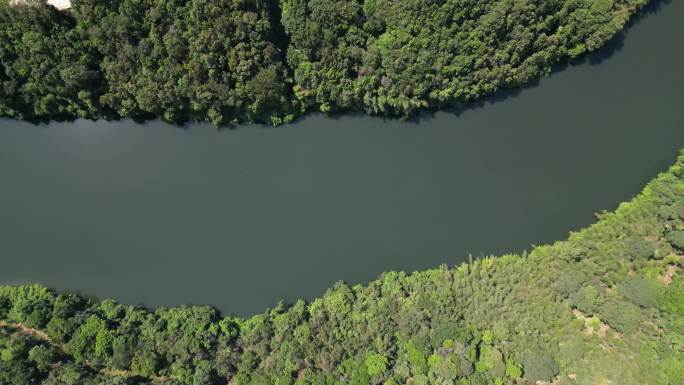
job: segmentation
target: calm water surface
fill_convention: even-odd
[[[455,115],[443,112],[414,124],[364,117],[329,118],[315,115],[293,125],[278,128],[248,127],[220,132],[200,124],[184,130],[161,123],[105,122],[81,121],[38,126],[0,119],[0,283],[35,282],[152,306],[198,303],[215,305],[227,313],[246,315],[260,311],[282,299],[317,296],[339,279],[360,284],[389,269],[412,271],[462,261],[469,253],[475,256],[521,250],[558,239],[592,222],[594,212],[611,209],[640,190],[643,184],[673,161],[678,148],[684,146],[684,51],[679,49],[684,31],[684,1],[665,5],[632,27],[622,41],[589,62],[567,68],[517,96]]]

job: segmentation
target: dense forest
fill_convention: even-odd
[[[224,317],[211,307],[182,307],[151,310],[33,285],[0,287],[0,385],[96,385],[172,384],[179,385],[508,385],[516,384],[593,385],[680,385],[684,383],[684,225],[684,150],[674,166],[651,182],[633,201],[620,205],[614,213],[600,213],[598,223],[558,243],[534,248],[530,253],[477,259],[462,265],[412,273],[388,272],[363,287],[338,283],[318,300],[281,305],[250,318]]]
[[[570,60],[602,46],[625,26],[630,17],[646,5],[649,0],[362,0],[72,0],[72,8],[61,13],[41,0],[0,0],[0,116],[33,121],[81,118],[129,118],[140,120],[160,117],[167,122],[208,121],[218,126],[247,122],[278,124],[291,121],[309,111],[338,112],[358,111],[385,116],[409,117],[422,109],[457,108],[501,90],[520,86],[549,73],[553,64]]]

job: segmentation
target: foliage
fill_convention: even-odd
[[[282,21],[290,40],[286,61],[294,74],[294,94],[305,108],[316,108],[322,111],[364,110],[368,113],[397,116],[409,116],[421,109],[460,106],[501,90],[523,85],[550,72],[552,65],[564,59],[576,57],[600,47],[621,29],[629,15],[645,4],[646,0],[560,0],[537,2],[525,0],[449,0],[428,2],[421,0],[281,0],[283,11]]]
[[[684,250],[684,231],[674,231],[667,234],[667,239],[672,245],[676,247],[680,250]]]
[[[448,0],[427,2],[423,0],[156,0],[72,0],[69,12],[59,12],[42,0],[0,1],[0,116],[29,120],[88,118],[160,118],[168,122],[207,121],[219,126],[245,122],[283,124],[308,111],[364,111],[371,114],[407,117],[422,109],[458,107],[504,89],[522,86],[550,72],[552,65],[598,49],[622,29],[629,18],[646,4],[647,0],[555,0],[539,2],[527,0]]]
[[[661,299],[660,288],[657,283],[650,279],[645,277],[632,277],[623,283],[620,287],[620,292],[628,299],[638,305],[645,307],[657,307],[660,297]]]
[[[615,300],[612,300],[607,302],[602,306],[599,314],[600,319],[604,321],[617,331],[623,333],[631,333],[635,331],[641,322],[641,312],[638,307],[628,302],[623,302]]]
[[[627,257],[632,260],[643,259],[647,259],[653,256],[655,248],[653,244],[642,238],[633,237],[626,240],[626,247]]]
[[[98,95],[102,88],[102,81],[98,66],[98,59],[90,49],[84,37],[76,28],[75,20],[47,5],[45,1],[31,0],[14,3],[5,0],[0,0],[0,116],[31,120],[53,118],[57,119],[87,117],[95,117],[99,112]]]
[[[558,365],[553,358],[545,353],[536,351],[534,352],[527,352],[524,356],[523,361],[524,375],[526,379],[533,381],[539,381],[550,382],[559,373],[559,369]]]
[[[113,2],[98,0],[72,0],[70,13],[60,13],[42,0],[28,0],[17,6],[2,0],[0,6],[0,76],[0,115],[23,119],[126,117],[137,119],[159,117],[169,122],[180,123],[190,120],[209,121],[218,126],[242,121],[276,123],[287,120],[285,112],[290,108],[285,88],[285,70],[280,59],[281,53],[276,45],[269,6],[263,7],[258,2],[237,0],[208,1],[204,0],[183,1],[171,0],[158,2],[127,0]]]
[[[592,315],[596,313],[603,302],[603,298],[602,294],[592,285],[588,285],[580,289],[574,296],[574,304],[579,310],[588,315]]]

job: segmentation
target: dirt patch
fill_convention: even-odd
[[[556,385],[560,383],[560,377],[556,377],[552,382],[538,381],[535,382],[536,385]]]
[[[60,350],[63,355],[69,355],[64,346],[59,345],[54,343],[46,333],[37,329],[31,328],[21,323],[11,323],[1,320],[0,321],[0,328],[13,329],[17,331],[21,334],[54,346]],[[104,375],[115,377],[122,377],[126,378],[131,377],[136,377],[137,375],[131,371],[123,370],[114,370],[107,368],[97,368],[88,364],[84,365]],[[148,379],[161,383],[164,383],[174,378],[167,376],[153,376]]]
[[[575,317],[583,322],[585,326],[584,332],[587,336],[596,335],[601,339],[605,339],[608,331],[611,330],[610,326],[603,322],[597,317],[587,317],[584,313],[577,309],[573,309],[573,313]],[[617,332],[614,333],[617,338],[619,336]],[[598,320],[598,323],[595,321]]]
[[[35,339],[40,340],[52,344],[51,340],[47,334],[39,330],[32,328],[28,327],[21,323],[9,323],[0,320],[0,328],[9,328],[14,329],[18,331],[25,336],[29,336]]]
[[[666,270],[661,276],[660,278],[662,282],[666,285],[668,285],[672,283],[673,278],[677,273],[679,269],[679,267],[674,265],[669,265]]]

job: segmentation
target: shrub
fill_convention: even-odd
[[[654,245],[650,242],[642,238],[633,237],[629,238],[625,242],[626,252],[626,256],[632,261],[640,259],[647,259],[653,257],[655,249]]]
[[[47,333],[53,341],[60,343],[66,343],[72,336],[78,327],[78,324],[71,319],[66,320],[61,318],[53,318],[47,325]]]
[[[29,359],[35,363],[39,369],[43,370],[48,369],[50,365],[54,363],[58,360],[59,356],[54,348],[47,346],[43,345],[39,345],[30,349],[28,353]]]
[[[4,319],[8,317],[7,316],[11,308],[11,302],[8,298],[4,297],[0,297],[0,318]]]
[[[567,298],[571,295],[575,293],[582,287],[583,283],[587,281],[587,276],[586,272],[582,271],[575,270],[571,270],[560,276],[554,281],[553,286],[559,293],[563,298]]]
[[[522,369],[512,361],[508,360],[506,363],[506,369],[505,373],[506,377],[510,378],[511,379],[517,379],[521,377],[522,375]]]
[[[684,361],[675,357],[669,357],[662,362],[663,371],[668,378],[670,384],[684,384]]]
[[[666,237],[667,241],[675,247],[680,250],[684,250],[684,231],[675,231],[668,233]]]
[[[623,301],[611,300],[602,305],[599,311],[600,318],[615,330],[621,333],[629,333],[637,329],[641,321],[641,312],[638,306],[633,305],[631,302]]]
[[[84,309],[88,307],[88,302],[83,298],[75,294],[71,293],[65,293],[57,296],[54,303],[53,308],[53,317],[62,318],[66,319],[72,317],[79,311]]]
[[[16,302],[10,316],[17,321],[24,323],[26,326],[34,328],[41,328],[45,326],[50,319],[52,310],[49,302],[45,300],[40,300],[32,301],[29,299],[22,299]]]
[[[145,376],[154,376],[159,368],[160,360],[156,353],[148,350],[139,350],[133,357],[131,365],[131,369],[136,373]]]
[[[408,359],[411,364],[413,371],[417,374],[424,374],[427,369],[427,361],[423,352],[419,349],[410,341],[404,344]]]
[[[375,377],[383,375],[387,369],[388,361],[387,357],[381,354],[375,353],[371,353],[366,356],[365,363],[368,373],[371,377]]]
[[[457,356],[450,354],[446,356],[436,355],[431,356],[429,361],[430,365],[430,369],[429,371],[430,377],[436,377],[448,381],[452,381],[456,379],[461,372],[460,367],[460,360]]]
[[[193,385],[211,385],[215,384],[215,376],[212,368],[209,362],[205,361],[201,361],[197,366],[193,378]]]
[[[666,288],[663,298],[663,303],[665,310],[669,313],[676,315],[680,317],[684,317],[684,278],[678,277]]]
[[[574,303],[575,307],[584,313],[588,315],[592,315],[597,312],[599,307],[603,302],[603,297],[601,293],[593,286],[589,285],[579,290],[574,297]]]
[[[675,210],[680,219],[684,220],[684,203],[679,203],[681,204],[676,205]]]
[[[559,367],[555,360],[548,354],[543,352],[528,352],[522,360],[524,372],[524,378],[531,381],[543,381],[550,382],[559,372]]]
[[[651,279],[644,277],[632,277],[622,284],[619,289],[622,294],[628,299],[634,303],[643,307],[654,307],[658,306],[660,294],[660,290],[657,284]]]
[[[0,344],[0,361],[8,362],[8,363],[24,359],[27,355],[29,351],[29,346],[23,341],[11,339],[4,347]]]
[[[482,345],[479,360],[476,364],[476,372],[486,372],[495,377],[502,377],[505,373],[505,369],[506,369],[502,353],[497,348],[487,345]]]

